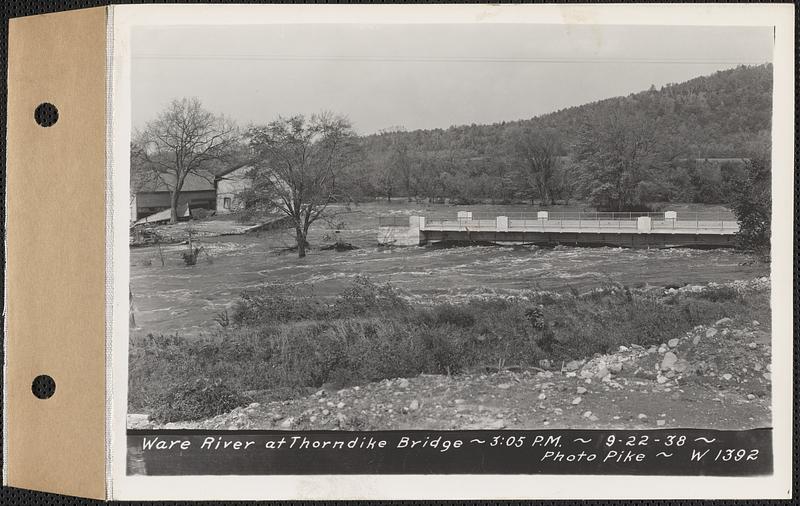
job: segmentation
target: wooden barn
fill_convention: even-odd
[[[170,198],[171,192],[174,187],[175,178],[169,174],[160,174],[159,177],[146,182],[141,182],[137,185],[136,190],[131,199],[131,222],[139,219],[170,208]],[[191,209],[215,209],[217,200],[214,174],[208,172],[197,174],[191,173],[187,175],[180,193],[178,202],[179,206],[188,204]]]

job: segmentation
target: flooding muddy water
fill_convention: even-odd
[[[457,301],[480,295],[513,295],[531,289],[566,291],[571,287],[582,291],[614,281],[632,286],[722,282],[768,275],[768,267],[760,264],[749,265],[747,256],[731,250],[692,250],[688,249],[644,250],[609,248],[495,246],[379,248],[376,244],[377,216],[380,210],[370,212],[357,211],[340,219],[347,222],[339,234],[360,249],[344,252],[312,250],[304,260],[290,252],[279,253],[281,248],[291,244],[291,236],[281,231],[263,233],[259,236],[226,236],[202,239],[198,244],[205,248],[196,265],[187,267],[180,256],[186,245],[156,247],[132,248],[130,258],[131,280],[136,327],[131,330],[133,336],[151,333],[194,335],[219,329],[214,317],[233,305],[243,290],[269,283],[313,283],[314,294],[333,298],[355,275],[367,275],[376,283],[391,283],[416,302]],[[314,245],[332,242],[333,231],[319,226],[309,238]],[[388,214],[409,214],[426,211],[409,204],[408,208],[394,209]]]

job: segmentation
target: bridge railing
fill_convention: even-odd
[[[405,227],[409,226],[409,216],[381,216],[378,218],[379,222],[379,227]]]
[[[494,220],[499,216],[504,216],[511,220],[531,220],[546,219],[552,221],[558,220],[613,221],[619,220],[624,221],[634,221],[641,217],[649,217],[654,221],[661,221],[668,219],[665,212],[547,212],[547,218],[540,217],[538,212],[473,212],[471,218],[455,218],[464,221],[473,221]],[[735,215],[728,212],[676,212],[677,221],[736,221]]]
[[[739,226],[735,217],[732,213],[702,212],[655,213],[599,212],[555,212],[546,214],[523,212],[473,212],[471,216],[449,217],[434,217],[426,218],[424,228],[431,230],[497,231],[499,226],[508,231],[529,230],[591,229],[623,229],[637,230],[639,226],[639,218],[650,218],[649,228],[653,230],[717,230],[728,233],[738,230]],[[498,217],[504,222],[501,226]]]

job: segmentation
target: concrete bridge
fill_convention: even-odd
[[[413,246],[436,242],[511,242],[547,245],[604,245],[640,248],[657,247],[733,247],[739,227],[735,217],[728,213],[679,213],[672,211],[661,213],[570,213],[539,211],[535,213],[507,213],[502,215],[467,211],[459,211],[456,217],[432,217],[418,216],[381,218],[379,222],[378,243],[402,246]]]

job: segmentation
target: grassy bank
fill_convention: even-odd
[[[416,376],[421,373],[456,374],[477,369],[548,365],[557,367],[564,361],[614,351],[619,345],[657,345],[694,327],[725,317],[765,321],[769,319],[769,293],[721,285],[698,291],[633,290],[614,284],[585,293],[530,292],[514,299],[473,300],[465,304],[411,305],[391,285],[377,285],[359,276],[332,303],[315,296],[310,285],[271,285],[243,294],[231,314],[217,315],[221,330],[214,335],[191,339],[178,336],[152,335],[131,339],[129,411],[150,413],[158,421],[206,418],[259,398],[287,398],[305,394],[324,386],[335,388],[387,378]]]

